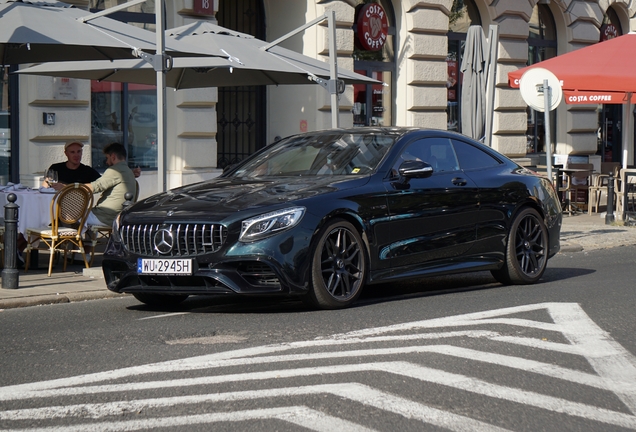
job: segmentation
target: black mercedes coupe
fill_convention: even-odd
[[[335,129],[294,135],[272,144],[211,180],[181,187],[142,200],[125,209],[116,220],[102,263],[108,289],[121,293],[132,293],[139,301],[153,305],[174,305],[193,295],[267,295],[296,296],[322,309],[346,308],[357,299],[365,285],[445,274],[488,270],[503,284],[533,284],[541,279],[549,258],[558,253],[562,216],[560,202],[550,180],[519,165],[494,150],[460,134],[440,130],[399,128]]]

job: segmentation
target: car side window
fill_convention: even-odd
[[[463,141],[453,140],[455,151],[458,158],[461,169],[466,170],[470,170],[488,168],[500,165],[502,161],[500,161],[486,152],[477,147]]]
[[[393,169],[396,174],[400,164],[407,160],[419,160],[429,163],[433,168],[434,172],[454,171],[459,169],[459,165],[452,145],[449,139],[445,138],[425,138],[413,142],[406,147],[396,162]]]

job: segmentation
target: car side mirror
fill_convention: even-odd
[[[398,170],[400,176],[407,179],[412,178],[427,178],[431,176],[434,171],[432,166],[426,162],[414,160],[408,160],[403,162],[400,166]]]

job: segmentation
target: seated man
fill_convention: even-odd
[[[124,206],[125,198],[125,194],[129,192],[134,196],[136,191],[136,182],[134,173],[128,166],[126,161],[127,153],[125,148],[122,144],[116,143],[111,143],[103,149],[106,156],[106,164],[108,167],[101,177],[87,185],[93,193],[101,193],[99,200],[87,218],[86,225],[102,225],[111,226],[117,216]]]
[[[77,183],[89,183],[99,178],[100,174],[96,170],[91,167],[81,163],[84,144],[76,141],[72,141],[65,144],[64,151],[68,161],[53,164],[49,167],[49,171],[56,171],[58,176],[58,182],[64,184]],[[51,187],[46,178],[42,186]]]
[[[52,164],[47,171],[53,171],[57,172],[58,182],[62,184],[79,183],[90,183],[98,179],[101,175],[93,168],[81,163],[84,143],[76,141],[70,141],[64,145],[64,152],[68,161]],[[140,167],[133,169],[134,177],[139,177],[141,173]],[[46,187],[53,187],[45,178],[43,185]]]

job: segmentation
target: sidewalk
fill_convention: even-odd
[[[98,299],[124,296],[107,290],[101,267],[101,253],[96,253],[92,268],[86,269],[79,255],[75,256],[74,264],[68,264],[65,273],[61,262],[54,266],[51,276],[48,278],[48,253],[40,253],[38,269],[30,269],[27,273],[20,269],[18,289],[8,289],[0,288],[0,310],[12,308]]]
[[[39,269],[26,272],[20,269],[18,289],[0,289],[0,310],[12,308],[98,299],[120,297],[127,295],[116,294],[107,290],[100,265],[101,261],[101,254],[96,253],[94,265],[89,269],[85,269],[83,264],[76,262],[67,266],[67,271],[63,272],[61,263],[54,267],[51,277],[47,277],[48,267],[48,254],[44,253],[40,255]],[[605,224],[605,219],[598,214],[589,215],[585,214],[579,214],[574,216],[564,215],[561,233],[561,253],[568,253],[623,246],[636,244],[636,227]]]

